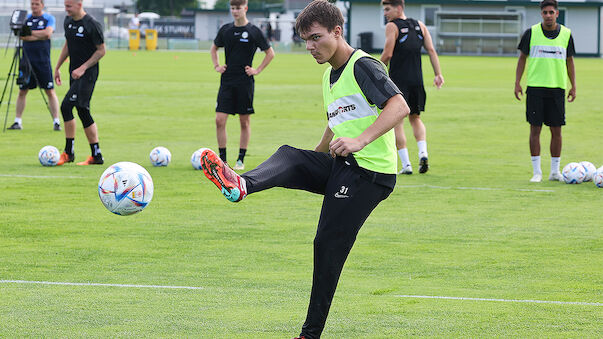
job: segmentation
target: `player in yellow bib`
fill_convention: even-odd
[[[360,229],[374,208],[392,192],[396,182],[397,158],[393,129],[410,111],[399,90],[388,76],[384,64],[360,50],[355,50],[345,41],[343,33],[343,16],[336,6],[324,0],[314,0],[297,17],[296,30],[306,42],[306,48],[319,64],[330,64],[323,76],[323,87],[324,111],[329,122],[315,150],[304,150],[285,145],[255,169],[239,175],[227,166],[214,151],[208,150],[202,151],[201,160],[204,173],[230,201],[236,202],[253,193],[274,187],[281,187],[304,190],[323,195],[323,202],[314,243],[314,267],[312,288],[306,320],[301,330],[300,338],[319,338],[323,330],[341,272]]]
[[[545,0],[540,3],[542,22],[533,26],[524,33],[518,47],[521,52],[519,58],[516,71],[515,96],[520,101],[523,92],[520,81],[527,63],[526,119],[530,124],[530,135],[529,142],[532,159],[533,175],[530,182],[541,182],[542,176],[540,153],[540,135],[543,123],[549,127],[551,132],[550,152],[551,156],[551,169],[549,180],[554,181],[563,181],[562,176],[559,170],[562,145],[561,127],[565,124],[565,91],[568,79],[571,85],[568,95],[568,101],[573,102],[576,97],[576,87],[573,57],[575,50],[571,30],[556,22],[559,12],[556,0]]]

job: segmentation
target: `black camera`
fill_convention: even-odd
[[[14,10],[9,23],[10,28],[16,36],[26,36],[31,35],[31,28],[25,25],[27,18],[27,10]]]

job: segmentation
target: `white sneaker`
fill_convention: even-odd
[[[530,182],[541,182],[542,180],[542,174],[534,174],[532,178],[531,177]]]
[[[235,170],[244,170],[244,164],[241,160],[237,160],[236,163],[233,168]]]
[[[549,181],[564,181],[562,174],[559,172],[552,172],[549,177]]]
[[[412,169],[412,165],[411,167],[410,165],[405,167],[397,174],[404,174],[411,175],[413,173]]]

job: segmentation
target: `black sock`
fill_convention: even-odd
[[[99,143],[92,143],[94,144],[90,144],[91,151],[91,155],[94,157],[98,157],[101,156],[101,151],[99,145]]]
[[[239,160],[242,162],[244,162],[244,158],[246,153],[246,149],[240,148],[239,152],[238,159]]]
[[[66,138],[66,142],[64,152],[70,155],[72,155],[74,154],[74,138]]]
[[[226,155],[226,148],[219,148],[219,151],[220,157],[222,161],[227,162]]]

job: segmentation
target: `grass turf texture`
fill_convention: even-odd
[[[214,106],[220,77],[212,70],[209,53],[177,52],[131,52],[110,50],[101,62],[101,73],[91,105],[107,165],[82,167],[71,164],[50,168],[40,166],[36,157],[41,146],[51,144],[62,150],[65,134],[52,131],[50,119],[37,90],[29,93],[23,129],[0,134],[0,280],[16,280],[154,285],[199,286],[202,290],[174,290],[93,286],[67,286],[0,283],[0,337],[122,337],[287,338],[298,334],[306,312],[312,276],[312,245],[322,197],[301,191],[274,189],[256,194],[235,205],[225,200],[201,172],[192,170],[189,157],[198,147],[215,147]],[[602,306],[400,298],[396,295],[416,295],[591,302],[602,302],[603,270],[601,215],[603,192],[591,183],[572,185],[546,181],[549,171],[548,130],[542,129],[544,183],[530,184],[531,170],[524,105],[512,97],[516,58],[446,57],[440,57],[447,84],[439,91],[428,85],[427,111],[423,116],[427,129],[431,169],[426,175],[399,176],[397,190],[375,210],[362,229],[344,269],[323,338],[432,336],[443,337],[595,337],[603,333]],[[312,149],[318,141],[326,125],[319,82],[325,66],[317,66],[309,55],[279,55],[256,80],[255,114],[252,118],[252,139],[245,165],[251,170],[283,144]],[[603,72],[602,59],[576,59],[578,99],[567,106],[562,163],[586,160],[602,166],[600,76]],[[99,176],[108,165],[122,160],[142,164],[154,178],[155,198],[143,212],[129,217],[113,216],[99,201],[96,188]],[[147,157],[151,149],[161,144],[174,155],[168,168],[152,168]],[[229,119],[229,160],[233,163],[238,152],[238,121]],[[75,148],[77,162],[85,159],[89,150],[79,119]],[[406,121],[409,148],[414,167],[418,171],[416,142]],[[427,84],[432,80],[428,59],[423,60]],[[0,69],[9,69],[10,57],[0,62]],[[60,100],[68,88],[57,87]],[[14,94],[8,122],[14,117]]]

